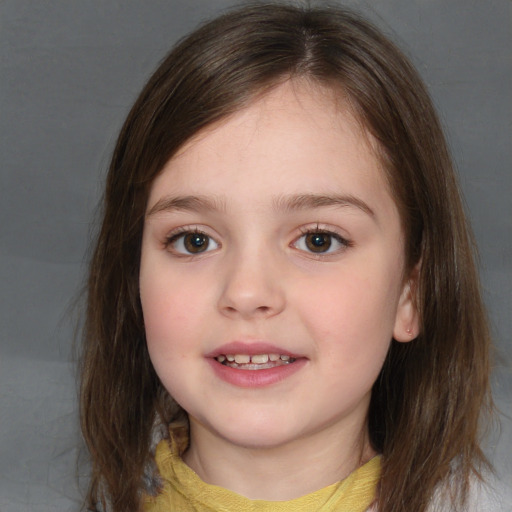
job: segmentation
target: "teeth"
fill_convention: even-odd
[[[268,362],[269,360],[269,355],[265,354],[261,354],[263,355],[253,355],[251,358],[251,362],[257,364],[263,364]]]
[[[227,354],[225,355],[220,355],[216,357],[218,362],[223,363],[226,361],[231,363],[233,362],[237,364],[247,364],[251,363],[256,364],[265,364],[269,362],[274,362],[281,361],[285,363],[293,362],[295,359],[290,357],[289,355],[269,354],[259,354],[255,355],[239,354]]]

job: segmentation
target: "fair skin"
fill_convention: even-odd
[[[419,328],[411,294],[411,281],[404,273],[403,236],[398,213],[370,140],[343,101],[335,102],[332,93],[303,82],[285,82],[234,115],[194,137],[167,164],[152,184],[144,228],[140,274],[140,290],[149,352],[156,371],[164,386],[189,415],[191,443],[183,459],[203,480],[232,490],[253,499],[290,500],[341,480],[375,454],[368,442],[367,419],[371,388],[380,371],[392,337],[403,343],[413,338]]]

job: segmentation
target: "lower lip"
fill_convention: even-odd
[[[305,358],[298,358],[295,362],[271,368],[256,370],[248,370],[233,368],[222,364],[213,358],[207,358],[208,362],[217,376],[224,381],[235,386],[247,388],[255,388],[269,386],[277,383],[289,377],[304,367],[307,361]]]

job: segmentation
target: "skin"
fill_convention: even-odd
[[[400,218],[369,136],[351,114],[346,104],[328,91],[307,83],[288,81],[229,118],[199,133],[172,158],[155,180],[150,193],[142,243],[140,290],[149,352],[156,371],[167,390],[189,414],[191,443],[183,459],[204,481],[225,487],[253,499],[288,500],[319,489],[342,479],[375,454],[368,442],[367,419],[371,388],[383,364],[392,337],[406,343],[418,333],[418,323],[411,292],[414,287],[412,276],[404,276],[404,244]],[[279,382],[255,387],[240,387],[220,379],[206,356],[225,344],[236,341],[249,344],[264,341],[300,357],[302,367]],[[189,254],[182,231],[206,233],[209,246],[203,252]],[[311,252],[304,231],[321,232],[332,245],[326,252]],[[336,197],[338,201],[312,200],[310,195]],[[193,201],[175,201],[190,196],[201,198]],[[308,195],[309,199],[298,201],[289,198]]]

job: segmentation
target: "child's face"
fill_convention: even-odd
[[[417,328],[408,286],[403,284],[404,246],[399,216],[379,163],[360,127],[339,101],[336,106],[330,93],[301,84],[286,83],[224,122],[199,134],[169,161],[155,181],[150,192],[142,245],[140,289],[149,352],[156,371],[166,389],[189,414],[193,436],[205,434],[235,445],[270,447],[296,440],[353,434],[364,430],[371,389],[384,361],[392,336],[405,342]],[[235,362],[221,361],[236,356]],[[243,362],[256,355],[249,365]]]

